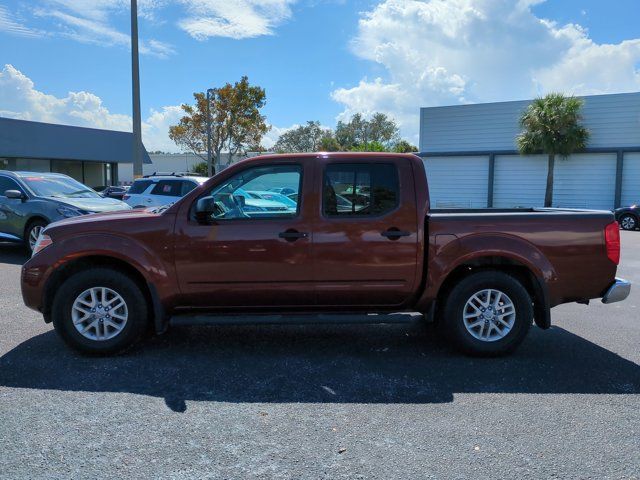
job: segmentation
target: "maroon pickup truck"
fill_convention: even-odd
[[[69,345],[87,353],[115,353],[133,344],[148,329],[162,334],[172,323],[351,322],[388,322],[412,316],[387,314],[394,312],[419,312],[432,319],[453,345],[468,354],[495,355],[512,351],[524,338],[533,322],[542,329],[550,327],[550,308],[559,304],[600,298],[607,304],[627,298],[631,284],[615,277],[620,251],[619,229],[611,212],[541,209],[431,210],[424,162],[415,155],[355,153],[320,153],[261,157],[245,160],[225,170],[172,205],[158,209],[125,211],[77,217],[52,224],[41,234],[32,258],[22,268],[22,293],[26,305],[41,312]]]

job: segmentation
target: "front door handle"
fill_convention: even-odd
[[[300,232],[294,229],[289,229],[284,232],[280,232],[278,236],[281,238],[285,239],[286,241],[293,242],[301,238],[306,238],[308,237],[308,233],[304,232]]]
[[[395,227],[392,227],[387,230],[382,232],[381,231],[381,235],[391,240],[397,240],[402,237],[409,236],[410,236],[410,232],[404,231],[402,231]]]

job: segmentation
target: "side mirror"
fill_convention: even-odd
[[[196,203],[195,212],[195,216],[197,223],[206,225],[215,223],[213,217],[216,210],[214,197],[209,196],[200,198]]]
[[[24,195],[21,191],[17,190],[5,190],[4,195],[9,199],[17,199],[24,200]]]

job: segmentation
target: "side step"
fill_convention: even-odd
[[[386,324],[411,323],[424,319],[420,313],[402,313],[380,314],[342,314],[336,313],[314,314],[266,314],[262,315],[252,314],[223,315],[209,314],[186,314],[173,316],[170,320],[170,326],[222,325],[279,325],[320,324]]]

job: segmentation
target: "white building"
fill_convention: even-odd
[[[493,103],[421,108],[420,149],[426,165],[433,208],[467,208],[533,206],[543,206],[547,172],[547,155],[518,156],[515,138],[520,131],[518,118],[531,101]],[[591,137],[587,150],[566,158],[557,158],[555,167],[554,206],[565,207],[607,209],[640,202],[640,93],[584,96],[583,122],[590,131]]]

